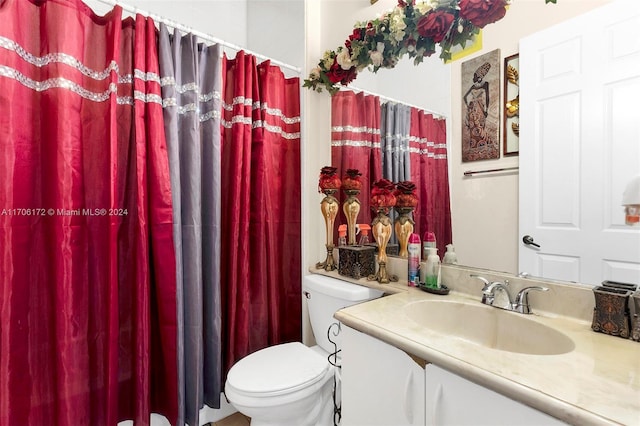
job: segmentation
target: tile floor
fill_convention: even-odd
[[[213,423],[209,423],[209,426],[250,426],[250,419],[242,414],[237,412],[223,419]]]

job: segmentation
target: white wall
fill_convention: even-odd
[[[241,46],[247,46],[247,0],[123,0],[122,3],[139,8],[144,11],[170,19],[178,23],[192,28],[228,42]],[[113,8],[97,0],[83,0],[97,13],[102,14]]]

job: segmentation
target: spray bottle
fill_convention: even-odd
[[[428,258],[428,249],[431,248],[435,248],[437,247],[435,234],[432,232],[426,232],[424,235],[423,245],[422,246],[423,250],[422,251],[422,258],[425,262]]]
[[[420,261],[420,249],[421,247],[419,234],[412,233],[409,238],[407,247],[408,251],[408,285],[414,287],[419,286],[420,276],[419,277]]]

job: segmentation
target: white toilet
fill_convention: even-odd
[[[332,315],[341,308],[382,296],[383,292],[322,275],[314,274],[303,277],[302,292],[307,299],[311,324],[318,346],[308,347],[298,342],[282,344],[266,348],[251,354],[237,362],[229,371],[225,387],[225,395],[236,409],[250,418],[252,426],[272,425],[283,426],[333,426],[333,408],[334,368],[328,361],[329,356],[336,351],[336,346],[329,341],[328,333],[331,326],[331,340],[339,346],[339,337],[334,335],[337,321]]]

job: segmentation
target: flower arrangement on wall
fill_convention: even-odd
[[[464,47],[478,34],[480,29],[503,18],[506,13],[510,0],[398,0],[398,5],[392,10],[375,19],[364,22],[358,22],[344,44],[336,49],[326,51],[316,67],[312,69],[308,78],[304,80],[303,87],[319,92],[324,89],[333,94],[339,90],[339,84],[346,85],[355,79],[358,73],[366,68],[376,73],[380,68],[393,68],[403,56],[408,56],[417,65],[436,52],[436,45],[441,45],[440,59],[447,60],[451,58],[451,51],[454,46]],[[557,0],[545,0],[545,3],[555,3]]]

